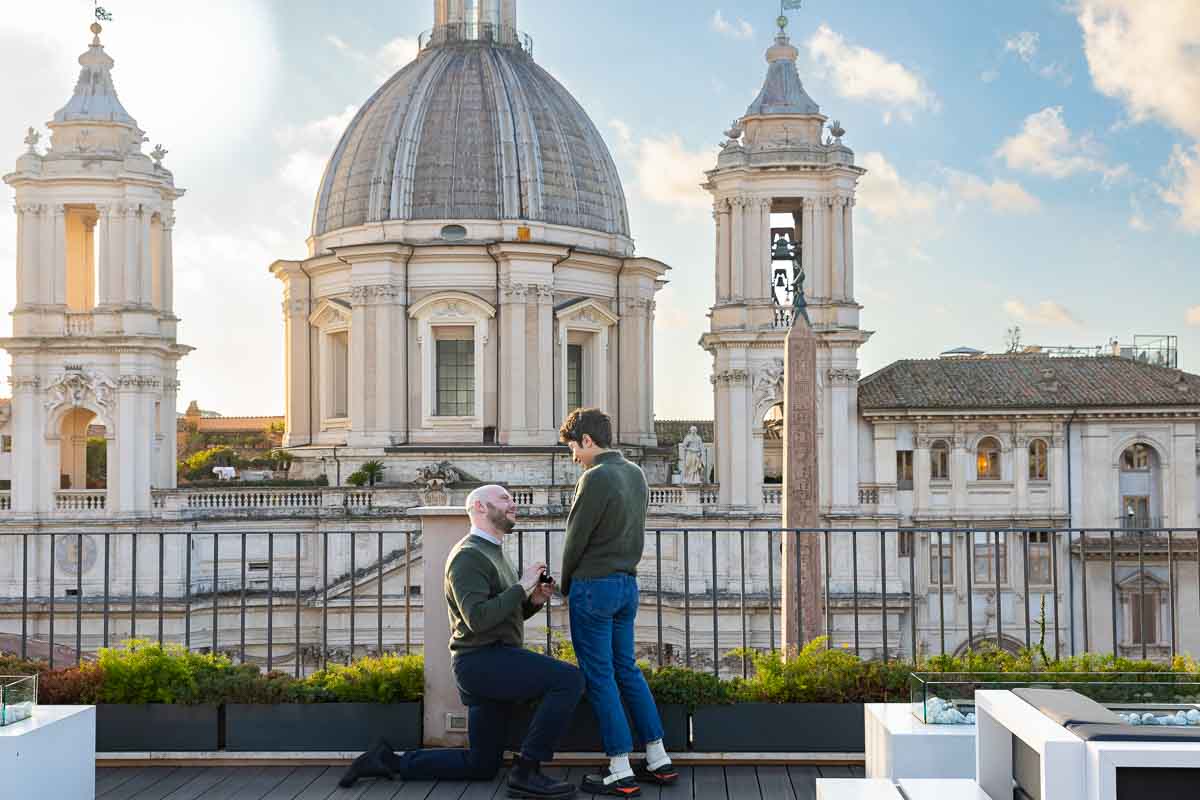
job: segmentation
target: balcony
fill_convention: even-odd
[[[95,324],[93,315],[89,312],[82,313],[69,313],[65,315],[65,335],[73,337],[85,337],[94,335]]]
[[[106,510],[107,490],[64,490],[55,492],[55,513],[88,516],[103,514]]]

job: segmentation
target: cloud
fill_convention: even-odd
[[[1038,51],[1039,37],[1038,32],[1023,31],[1005,41],[1005,51],[1015,53],[1023,61],[1028,64],[1032,63]]]
[[[347,106],[343,112],[314,120],[299,126],[288,126],[277,132],[275,137],[282,150],[286,152],[285,160],[279,171],[280,177],[290,186],[300,192],[311,193],[317,189],[329,157],[342,134],[347,128],[358,110],[356,106]]]
[[[1003,303],[1003,310],[1012,317],[1025,322],[1042,324],[1061,327],[1080,327],[1080,322],[1071,312],[1057,302],[1051,301],[1042,301],[1032,308],[1027,306],[1021,300],[1011,299]]]
[[[980,74],[980,80],[985,83],[991,83],[998,79],[999,75],[999,71],[995,69],[988,69]]]
[[[1075,137],[1063,120],[1063,106],[1052,106],[1030,115],[1025,119],[1021,132],[1005,140],[995,153],[1003,158],[1010,168],[1060,179],[1082,172],[1100,173],[1106,181],[1119,177],[1128,171],[1127,165],[1110,166],[1100,158],[1100,148],[1089,136]]]
[[[880,152],[867,152],[858,159],[858,164],[868,170],[867,174],[861,179],[857,195],[858,204],[867,211],[883,218],[890,219],[923,215],[933,209],[937,196],[937,190],[928,184],[912,183],[903,180],[893,165]]]
[[[326,35],[326,41],[337,50],[355,62],[368,66],[372,69],[374,79],[379,82],[385,81],[402,68],[415,59],[419,51],[419,41],[412,37],[398,37],[391,40],[374,52],[370,53],[358,49],[336,35]]]
[[[1016,182],[994,179],[990,183],[976,175],[951,169],[945,170],[950,190],[965,201],[984,201],[995,211],[1003,213],[1031,213],[1041,209],[1040,201]]]
[[[1174,147],[1167,169],[1168,185],[1160,191],[1163,200],[1179,209],[1179,224],[1186,230],[1200,232],[1200,144],[1193,145],[1189,150],[1178,144]]]
[[[1073,81],[1072,77],[1063,65],[1057,62],[1052,62],[1036,69],[1037,73],[1040,77],[1048,80],[1055,81],[1065,88],[1070,86]]]
[[[821,25],[807,42],[807,48],[818,69],[828,77],[839,95],[850,99],[874,102],[886,105],[903,119],[911,120],[915,110],[939,111],[940,105],[937,97],[922,78],[906,67],[869,48],[852,44],[825,25]],[[885,113],[885,120],[891,119]]]
[[[736,23],[731,23],[724,18],[719,8],[711,19],[711,28],[718,33],[737,39],[751,39],[755,33],[752,25],[742,18],[738,18]]]
[[[1134,122],[1155,119],[1200,139],[1200,35],[1200,15],[1195,0],[1078,0],[1075,6],[1084,41],[1084,51],[1095,88],[1103,94],[1121,100]]]
[[[628,124],[621,120],[613,120],[608,123],[618,136],[617,151],[634,163],[636,188],[647,200],[685,212],[711,209],[712,197],[700,187],[705,171],[713,169],[716,163],[715,149],[690,150],[678,134],[637,138]]]
[[[1200,304],[1187,309],[1185,317],[1186,324],[1189,326],[1200,327]]]

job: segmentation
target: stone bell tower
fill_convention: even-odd
[[[12,337],[0,342],[12,357],[12,510],[24,514],[137,514],[151,511],[151,488],[172,488],[175,481],[175,414],[178,360],[192,349],[176,343],[177,320],[172,311],[172,256],[173,202],[183,194],[161,162],[166,153],[160,146],[143,155],[144,133],[118,100],[111,74],[114,62],[100,43],[101,25],[92,24],[92,43],[79,59],[81,71],[72,97],[47,124],[52,134],[47,152],[39,152],[39,134],[31,127],[15,171],[2,178],[15,192],[17,221],[17,288]],[[104,437],[103,447],[93,446],[89,465],[88,440]]]
[[[713,196],[716,228],[716,296],[709,329],[700,343],[712,355],[716,426],[716,457],[721,506],[750,511],[778,503],[778,486],[764,485],[764,453],[774,420],[782,422],[784,341],[790,327],[791,287],[796,269],[804,269],[809,314],[817,341],[817,440],[822,514],[854,513],[857,506],[856,382],[859,376],[857,350],[871,335],[858,327],[861,307],[854,298],[853,208],[857,180],[866,172],[854,164],[854,152],[841,141],[844,131],[836,120],[828,126],[830,136],[824,136],[827,119],[803,87],[796,66],[798,52],[786,34],[786,17],[780,17],[778,35],[766,54],[768,70],[761,92],[731,128],[705,186]]]

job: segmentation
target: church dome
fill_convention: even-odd
[[[315,205],[312,234],[319,236],[340,229],[388,220],[529,220],[628,237],[629,233],[627,208],[618,172],[602,137],[582,107],[561,84],[533,61],[528,40],[513,35],[489,40],[455,36],[453,29],[437,28],[416,59],[393,76],[362,106],[342,137],[327,166]]]

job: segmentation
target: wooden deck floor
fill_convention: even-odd
[[[344,767],[301,766],[297,767],[189,767],[97,768],[96,797],[111,800],[483,800],[506,797],[504,771],[491,783],[361,781],[349,790],[336,786]],[[648,800],[814,800],[817,777],[863,777],[862,767],[828,766],[698,766],[681,768],[680,782],[670,787],[643,786],[642,796]],[[588,767],[546,770],[553,775],[578,784]],[[586,800],[590,795],[576,795]]]

